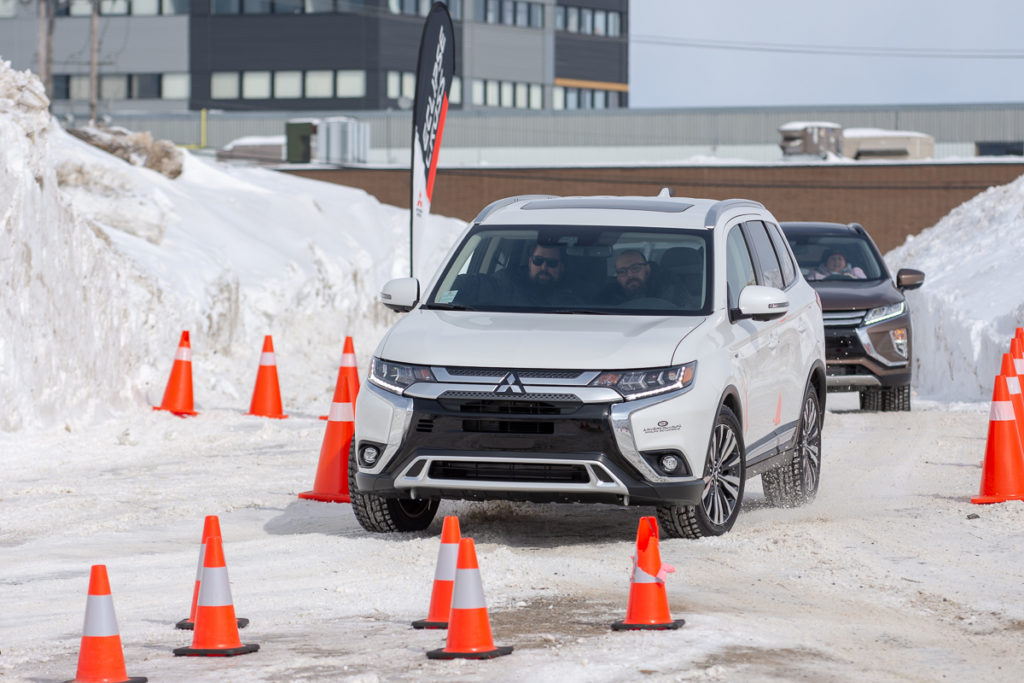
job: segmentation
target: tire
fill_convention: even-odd
[[[378,533],[407,532],[421,531],[429,527],[435,516],[439,507],[440,501],[435,499],[421,500],[390,498],[360,493],[356,487],[355,476],[358,467],[355,452],[355,438],[350,447],[348,470],[348,486],[352,509],[361,527],[367,531]]]
[[[860,410],[874,412],[882,410],[882,399],[881,390],[877,388],[861,389],[859,395]]]
[[[807,503],[815,498],[820,483],[822,415],[818,395],[813,386],[808,386],[803,401],[796,443],[791,453],[790,459],[784,466],[765,472],[761,477],[766,500],[768,504],[777,507],[796,507]]]
[[[705,487],[700,504],[685,506],[681,505],[663,506],[657,508],[657,515],[660,525],[668,536],[694,539],[722,535],[731,529],[739,514],[742,503],[746,475],[745,464],[745,450],[739,421],[731,409],[723,405],[715,422],[710,439],[704,469]]]
[[[893,412],[911,410],[910,384],[876,388],[864,389],[860,391],[860,408],[864,411]]]

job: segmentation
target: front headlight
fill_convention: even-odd
[[[378,358],[374,358],[371,365],[369,380],[374,384],[393,393],[402,394],[407,387],[419,382],[432,382],[436,381],[429,367],[423,366],[396,363]]]
[[[640,399],[684,388],[692,384],[695,374],[696,360],[684,365],[640,370],[612,371],[603,372],[589,384],[589,385],[613,388],[627,400]]]
[[[867,313],[862,324],[869,325],[902,315],[905,310],[905,302],[901,301],[900,303],[870,309]]]

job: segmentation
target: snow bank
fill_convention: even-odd
[[[291,412],[323,412],[330,400],[345,335],[353,335],[361,368],[394,317],[374,301],[382,282],[408,273],[408,211],[383,205],[364,192],[260,169],[214,165],[185,153],[183,174],[173,180],[95,149],[65,133],[48,114],[46,97],[37,77],[0,63],[0,261],[8,295],[0,304],[0,406],[0,431],[95,421],[119,411],[159,404],[181,330],[190,329],[197,410],[210,406],[248,408],[264,334],[273,334],[284,403]],[[433,215],[417,246],[417,276],[428,278],[465,223]]]
[[[922,288],[906,293],[913,317],[914,333],[914,386],[921,397],[948,401],[987,401],[991,399],[993,378],[999,371],[1002,354],[1007,352],[1016,327],[1024,324],[1024,181],[1024,176],[1009,184],[991,188],[959,206],[936,224],[887,254],[886,260],[894,270],[900,267],[918,268],[927,274]]]

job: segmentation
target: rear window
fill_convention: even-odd
[[[499,226],[476,226],[458,247],[424,306],[429,309],[637,315],[705,315],[711,303],[710,231],[578,226]]]

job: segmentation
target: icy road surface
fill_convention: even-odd
[[[766,508],[756,479],[749,488],[745,509],[732,534],[702,541],[661,540],[662,559],[678,568],[666,584],[673,617],[687,620],[679,631],[614,633],[608,625],[624,617],[637,519],[654,510],[605,506],[445,503],[429,533],[385,536],[363,533],[347,506],[298,500],[296,493],[311,489],[325,423],[306,413],[281,421],[244,416],[241,409],[214,406],[191,420],[154,412],[84,431],[0,435],[5,467],[0,489],[0,680],[69,680],[75,672],[91,564],[107,564],[128,673],[158,681],[452,680],[473,681],[867,680],[1018,680],[1024,660],[1024,502],[978,507],[968,501],[978,490],[988,422],[988,405],[932,405],[904,414],[865,414],[850,410],[852,395],[831,395],[825,426],[822,487],[816,502],[802,509]],[[511,656],[481,662],[427,660],[425,651],[444,646],[444,632],[412,630],[409,622],[426,616],[443,514],[459,514],[463,535],[474,537],[496,645],[514,645]],[[219,514],[236,614],[252,620],[241,641],[261,645],[259,652],[233,658],[177,658],[170,650],[191,644],[191,633],[172,628],[188,614],[203,518]]]

